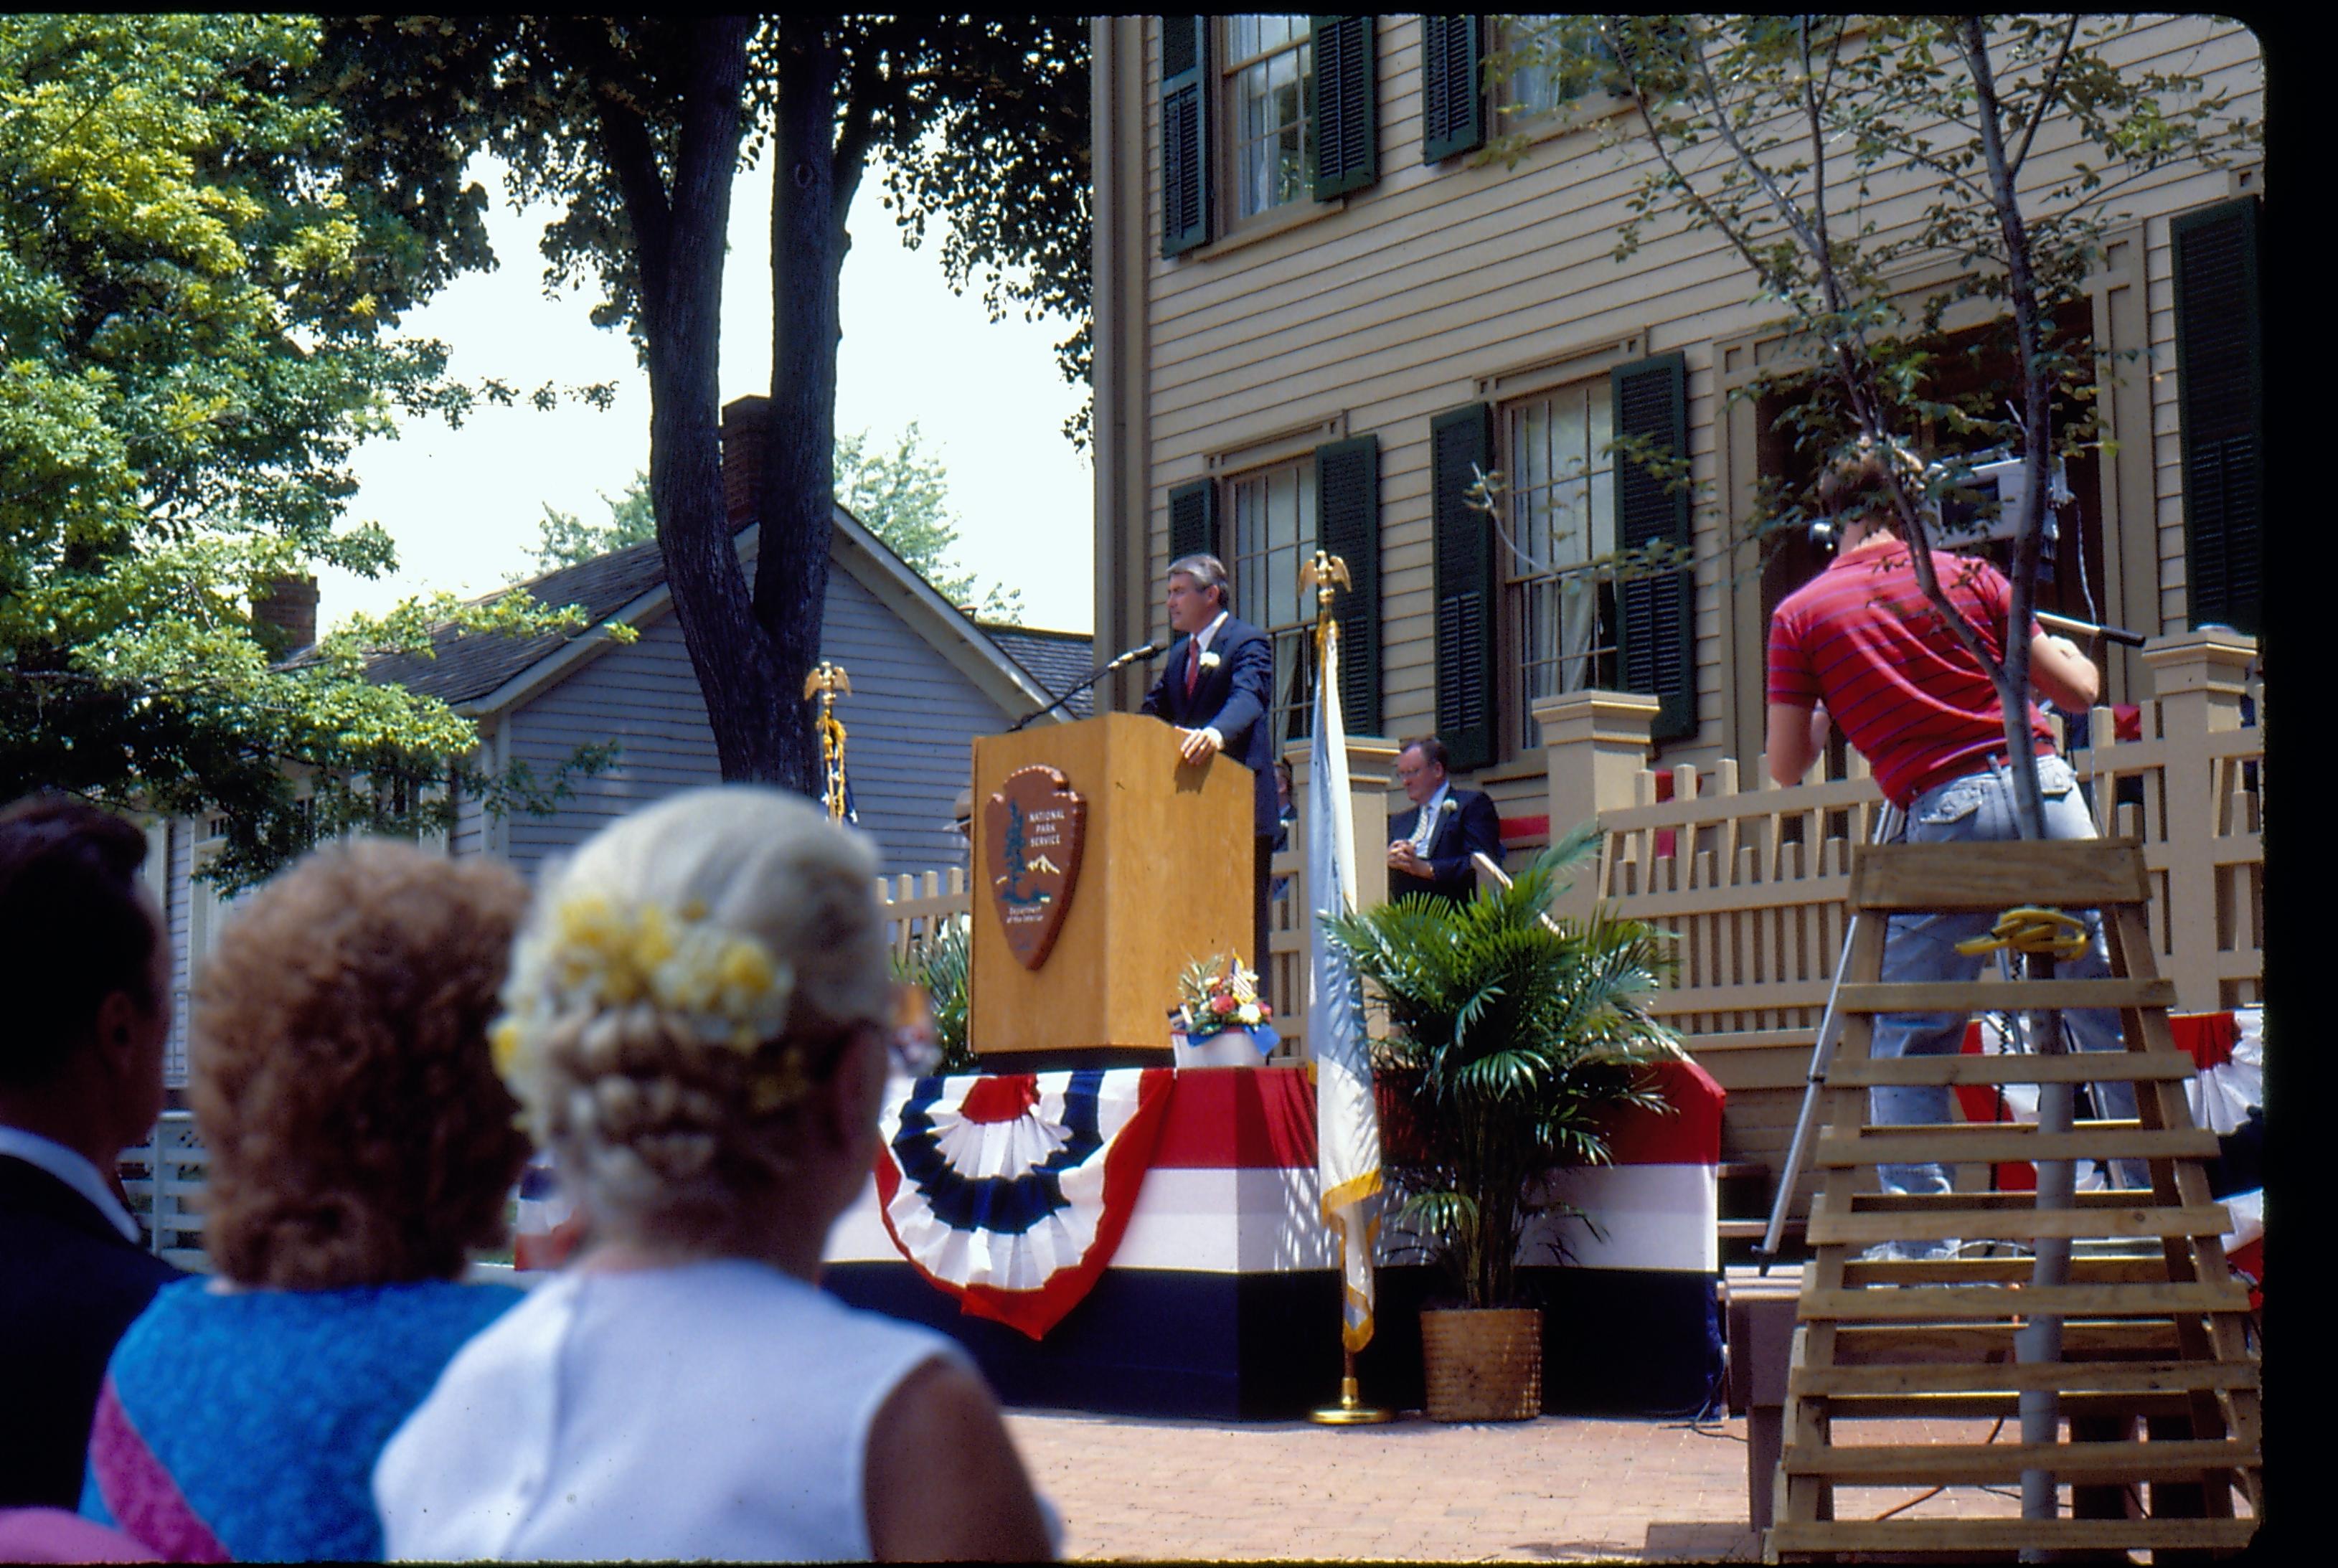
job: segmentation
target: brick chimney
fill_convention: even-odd
[[[734,532],[755,521],[763,472],[762,437],[768,423],[769,401],[765,397],[747,396],[733,400],[722,409],[721,433],[722,478],[727,520]]]
[[[317,639],[319,591],[318,579],[312,575],[274,577],[255,585],[251,596],[251,614],[262,645],[272,658],[280,660],[313,644]]]

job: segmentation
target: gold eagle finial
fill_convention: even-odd
[[[1342,559],[1319,547],[1311,560],[1302,565],[1299,579],[1303,588],[1311,588],[1316,593],[1316,635],[1319,652],[1325,630],[1331,621],[1331,608],[1336,590],[1353,590],[1349,568]]]
[[[824,704],[831,703],[835,696],[852,694],[846,668],[823,659],[806,677],[802,695],[807,701],[817,694],[822,697]]]

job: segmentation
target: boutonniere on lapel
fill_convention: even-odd
[[[1458,802],[1449,797],[1441,802],[1437,815],[1440,827],[1445,818],[1457,814],[1459,809]]]
[[[1219,667],[1223,661],[1221,656],[1216,651],[1204,651],[1200,656],[1198,662],[1198,670],[1202,672],[1208,672]]]

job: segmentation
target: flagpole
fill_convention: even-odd
[[[1387,1424],[1393,1419],[1393,1413],[1386,1408],[1364,1405],[1361,1399],[1357,1372],[1357,1350],[1347,1342],[1343,1307],[1341,1315],[1342,1373],[1338,1403],[1317,1407],[1310,1413],[1310,1419],[1317,1424],[1331,1426],[1352,1426]],[[1341,1244],[1341,1277],[1342,1292],[1345,1289],[1345,1223],[1335,1220]]]
[[[806,677],[802,694],[807,701],[818,696],[820,710],[814,724],[821,748],[824,802],[830,818],[840,822],[850,816],[845,769],[846,730],[834,712],[837,695],[852,693],[845,667],[824,659]]]
[[[1370,1270],[1372,1226],[1361,1238],[1350,1236],[1350,1216],[1361,1222],[1361,1209],[1326,1210],[1337,1240],[1335,1272],[1341,1294],[1339,1318],[1342,1356],[1342,1371],[1338,1402],[1311,1411],[1311,1420],[1326,1426],[1359,1426],[1388,1423],[1393,1412],[1362,1403],[1357,1374],[1358,1337],[1370,1334],[1370,1303],[1366,1298],[1362,1330],[1352,1333],[1348,1323],[1351,1252],[1361,1248],[1363,1269]],[[1336,626],[1331,614],[1335,588],[1351,586],[1350,573],[1341,560],[1321,549],[1302,571],[1302,583],[1316,590],[1317,608],[1314,643],[1317,670],[1314,736],[1319,755],[1324,756],[1327,706],[1336,701]],[[1313,769],[1310,787],[1317,791],[1346,786],[1326,766]],[[1343,846],[1327,841],[1308,844],[1309,858],[1339,857]],[[1321,1067],[1323,1041],[1311,1029],[1308,1040]],[[1334,813],[1310,813],[1314,821],[1335,821]],[[1311,929],[1311,949],[1323,940],[1320,929]],[[1311,887],[1322,886],[1327,879],[1319,875],[1309,877]],[[1311,1005],[1311,1019],[1325,1015],[1321,1008]],[[1319,1146],[1329,1133],[1320,1123],[1319,1099]],[[1308,897],[1311,916],[1321,915]]]

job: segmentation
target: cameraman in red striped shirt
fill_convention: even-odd
[[[1886,453],[1864,439],[1822,476],[1821,500],[1843,521],[1839,555],[1823,573],[1783,601],[1773,616],[1768,659],[1767,766],[1780,785],[1794,785],[1822,753],[1833,724],[1868,762],[1884,795],[1905,812],[1907,842],[2003,841],[2018,838],[2017,807],[1996,689],[1924,596],[1887,490],[1886,461],[1901,465],[1904,482],[1920,485],[1920,466],[1902,449]],[[1956,953],[1955,945],[1988,930],[1988,914],[1917,914],[1890,919],[1881,971],[1885,982],[1971,981],[1983,959]],[[1988,562],[1936,550],[1930,555],[1937,580],[1995,657],[2002,656],[2011,584]],[[2093,838],[2095,827],[2070,766],[2054,752],[2051,732],[2033,702],[2028,713],[2048,838]],[[2091,661],[2070,642],[2047,633],[2030,624],[2031,685],[2059,709],[2082,712],[2096,700],[2100,676]],[[1946,1013],[1878,1015],[1871,1050],[1875,1057],[1954,1053],[1961,1044],[1968,1018]],[[1879,1124],[1945,1123],[1951,1114],[1945,1086],[1872,1088],[1871,1114]],[[2119,1018],[2110,1010],[2072,1010],[2063,1015],[2076,1049],[2121,1049]],[[1881,1184],[1890,1192],[1948,1192],[1952,1183],[1946,1164],[1882,1165]],[[2108,974],[2098,917],[2088,911],[2091,949],[2066,971],[2073,979]],[[2137,1114],[2130,1084],[2100,1084],[2103,1115],[2124,1118]],[[1883,1256],[1918,1258],[1953,1255],[1956,1242],[1890,1243]],[[2147,1170],[2138,1161],[2119,1161],[2118,1186],[2147,1187]]]

